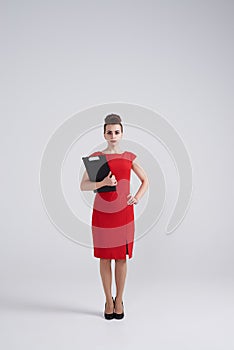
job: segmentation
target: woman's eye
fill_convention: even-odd
[[[107,134],[110,135],[112,134],[112,131],[108,131]],[[120,132],[119,131],[115,131],[115,133],[117,136]]]

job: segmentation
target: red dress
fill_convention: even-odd
[[[91,154],[90,156],[105,155],[111,171],[115,176],[117,181],[116,191],[110,192],[97,192],[95,195],[92,216],[92,231],[94,250],[94,257],[109,259],[126,259],[126,253],[131,259],[132,255],[134,236],[134,205],[127,205],[127,197],[130,192],[130,178],[132,165],[132,161],[136,158],[135,154],[127,151],[120,154],[107,154],[99,151]]]

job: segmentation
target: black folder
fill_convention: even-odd
[[[86,168],[90,181],[96,182],[100,182],[101,181],[109,174],[110,170],[107,160],[105,155],[97,155],[99,156],[82,157],[82,159]],[[95,192],[107,192],[116,191],[116,186],[104,186],[102,187],[97,189],[93,191]]]

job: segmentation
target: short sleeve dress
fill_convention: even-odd
[[[90,156],[105,155],[111,171],[116,176],[117,182],[116,191],[106,192],[96,192],[93,205],[92,220],[92,232],[94,251],[94,257],[109,259],[126,259],[126,255],[128,255],[129,259],[132,258],[135,225],[134,224],[134,205],[127,205],[127,197],[130,192],[130,179],[133,160],[137,157],[134,153],[126,151],[120,154],[109,154],[98,151],[91,154]]]

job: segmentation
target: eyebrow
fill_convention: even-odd
[[[116,130],[111,131],[113,130],[106,130],[106,132],[111,132],[120,131],[120,129],[116,129]]]

